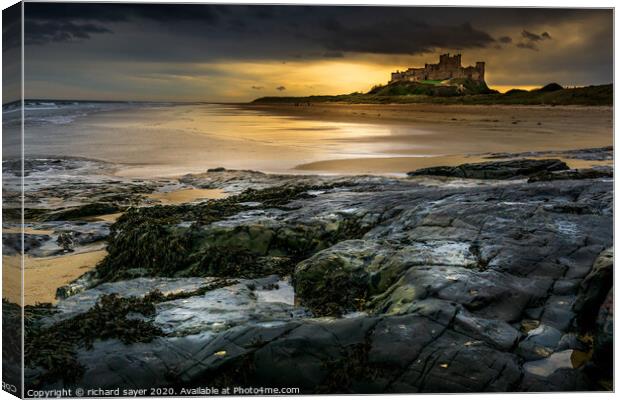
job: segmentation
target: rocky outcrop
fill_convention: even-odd
[[[613,248],[609,248],[600,253],[593,265],[592,269],[580,284],[580,290],[574,308],[577,314],[579,322],[579,326],[586,330],[591,330],[596,322],[599,311],[613,285]]]
[[[613,178],[613,169],[610,167],[600,167],[598,168],[591,168],[581,169],[550,172],[546,171],[532,176],[528,179],[528,182],[548,181],[557,180],[593,179],[604,178]]]
[[[544,151],[533,151],[517,153],[493,153],[489,154],[484,158],[495,159],[521,158],[536,157],[560,157],[564,159],[574,159],[592,161],[606,161],[613,160],[613,146],[581,149],[566,150]]]
[[[613,388],[613,377],[611,372],[613,371],[614,335],[614,308],[613,287],[609,291],[598,313],[596,322],[593,346],[592,362],[595,369],[593,375],[600,379],[598,383],[604,388],[609,390]]]
[[[542,173],[557,171],[568,170],[569,168],[563,161],[556,159],[520,159],[516,160],[463,164],[454,167],[444,166],[425,168],[410,172],[406,175],[413,176],[440,176],[473,179],[492,179],[501,180],[506,179],[525,178]]]
[[[263,189],[197,205],[142,208],[128,212],[111,227],[109,258],[98,267],[98,285],[59,302],[54,314],[38,319],[35,331],[50,339],[36,343],[53,343],[70,328],[80,331],[83,323],[101,324],[92,308],[113,293],[124,300],[104,303],[122,309],[119,325],[128,327],[135,318],[143,322],[135,340],[123,332],[89,332],[87,337],[69,335],[76,344],[63,362],[84,368],[79,376],[45,375],[45,360],[29,364],[26,376],[38,387],[129,388],[167,387],[177,391],[208,386],[236,386],[299,387],[303,393],[333,393],[539,391],[600,389],[596,382],[608,372],[603,356],[610,341],[609,307],[599,311],[613,297],[606,283],[612,244],[612,183],[607,179],[481,182],[474,187],[457,182],[447,187],[427,185],[425,179],[396,179],[376,177],[319,178],[304,177],[300,186],[290,178],[275,177]],[[208,177],[226,173],[237,188],[243,184],[231,171],[214,171],[192,179],[205,185],[226,185],[220,176],[213,184]],[[593,348],[583,333],[588,325],[596,335]],[[214,275],[234,281],[206,287]],[[583,317],[585,310],[595,310],[598,320],[589,322]],[[590,350],[596,369],[586,374]],[[562,167],[554,162],[544,168]],[[254,178],[270,181],[268,175]]]
[[[579,293],[574,308],[577,314],[576,325],[583,334],[592,338],[591,362],[586,365],[587,371],[597,383],[600,388],[607,389],[613,388],[613,378],[611,374],[613,363],[613,325],[614,321],[613,304],[613,248],[608,248],[599,254],[590,272],[581,283]]]

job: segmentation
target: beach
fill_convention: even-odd
[[[305,174],[310,173],[336,174],[340,173],[403,174],[415,168],[446,163],[453,165],[467,157],[482,156],[487,153],[562,150],[612,146],[612,107],[542,106],[459,106],[426,104],[388,105],[313,104],[309,106],[236,104],[136,104],[102,105],[76,105],[30,110],[26,115],[27,157],[53,156],[80,157],[108,162],[116,176],[144,178],[181,176],[188,173],[199,173],[211,168],[248,169],[271,173]],[[429,161],[427,157],[441,157]]]
[[[46,207],[53,209],[94,201],[84,193],[84,182],[96,188],[120,180],[146,182],[164,177],[159,189],[153,189],[140,200],[144,205],[155,204],[173,205],[226,197],[227,193],[219,189],[179,185],[177,179],[188,173],[199,173],[211,168],[222,167],[291,174],[357,175],[361,174],[399,176],[419,168],[487,161],[495,154],[502,153],[507,160],[522,152],[538,151],[529,158],[560,158],[573,168],[611,165],[612,159],[585,159],[564,154],[563,150],[611,146],[612,112],[611,107],[464,106],[421,104],[387,105],[313,104],[309,106],[279,105],[109,105],[86,112],[79,106],[33,111],[29,128],[39,134],[30,149],[33,159],[54,139],[55,157],[73,153],[86,159],[67,161],[67,170],[55,170],[56,164],[35,168],[25,182],[44,194],[36,199]],[[103,244],[89,252],[26,258],[26,304],[55,301],[56,289],[69,283],[96,265],[105,255]],[[89,216],[85,219],[106,227],[120,218],[122,211]],[[55,238],[54,229],[35,230],[27,227],[25,233]],[[7,272],[18,267],[16,256],[4,257]],[[92,146],[100,140],[97,135],[105,135],[110,144],[103,146]],[[71,193],[64,193],[63,182],[51,183],[58,176],[65,180]],[[146,135],[150,135],[147,150],[141,151]],[[117,123],[118,119],[126,121],[127,127],[121,130]],[[14,291],[6,291],[9,298],[17,300]],[[15,233],[16,228],[6,227],[5,233]],[[128,189],[122,183],[117,191],[123,192]],[[74,204],[63,199],[80,199]],[[41,120],[57,122],[41,125]],[[83,135],[84,129],[90,129],[91,134]],[[134,138],[126,138],[128,131]]]
[[[484,161],[486,154],[500,152],[515,153],[531,151],[565,150],[612,145],[613,108],[609,107],[557,106],[497,106],[417,104],[396,104],[392,105],[311,103],[311,105],[275,105],[253,104],[246,107],[253,110],[305,119],[319,119],[343,122],[361,122],[391,126],[391,136],[363,137],[363,141],[394,144],[394,148],[383,152],[380,156],[360,158],[356,157],[316,161],[297,165],[296,170],[322,173],[371,174],[403,173],[420,168],[442,165],[457,165],[462,163]],[[598,164],[572,160],[568,163],[575,168]],[[411,134],[406,127],[415,127],[418,134]]]
[[[612,159],[585,159],[564,154],[563,150],[611,146],[612,112],[611,107],[465,106],[423,104],[387,105],[314,104],[309,106],[279,105],[116,105],[84,109],[79,106],[33,109],[28,128],[38,134],[30,149],[32,159],[42,156],[43,150],[54,140],[54,157],[72,153],[85,158],[67,161],[67,170],[56,170],[56,164],[35,168],[26,179],[26,184],[43,193],[36,201],[52,209],[93,201],[84,191],[84,182],[95,188],[114,182],[146,182],[163,177],[164,181],[141,200],[144,205],[155,204],[173,205],[226,197],[227,193],[219,189],[179,185],[177,179],[188,173],[201,173],[210,168],[222,167],[290,174],[356,175],[360,174],[398,176],[420,168],[487,161],[500,152],[506,160],[518,156],[520,152],[538,151],[529,158],[562,158],[571,168],[611,165]],[[26,258],[26,304],[55,301],[55,289],[67,284],[95,266],[106,254],[101,245],[90,252]],[[88,216],[86,220],[107,226],[121,217],[122,211]],[[25,233],[56,238],[54,229],[40,230],[26,229]],[[63,192],[63,182],[51,183],[60,175],[72,194]],[[6,265],[15,269],[15,255],[4,259]],[[99,134],[111,142],[105,146],[93,146],[100,141]],[[124,130],[116,123],[120,119],[127,124]],[[16,228],[6,227],[5,233],[15,233]],[[123,192],[128,189],[122,183],[117,191]],[[6,291],[10,299],[16,298],[13,291]],[[62,199],[80,199],[76,204]],[[57,122],[41,125],[41,120]],[[143,142],[149,143],[143,152]]]
[[[447,370],[456,387],[467,385],[475,391],[537,388],[525,376],[534,376],[546,385],[556,382],[547,377],[559,370],[574,373],[597,350],[589,341],[543,347],[536,342],[537,331],[551,331],[557,340],[571,334],[570,321],[598,313],[599,303],[575,307],[592,296],[605,299],[608,284],[595,285],[584,295],[581,283],[604,281],[613,262],[611,229],[613,165],[611,108],[601,107],[499,107],[412,105],[351,105],[273,106],[198,104],[71,104],[32,111],[26,120],[28,147],[24,167],[24,237],[21,228],[21,161],[4,160],[3,287],[6,304],[21,304],[20,250],[24,243],[24,304],[44,331],[31,331],[28,357],[65,346],[74,324],[103,327],[83,333],[96,338],[110,325],[133,327],[139,314],[142,332],[131,329],[115,332],[123,341],[102,337],[93,348],[74,347],[62,361],[86,366],[77,383],[87,388],[96,376],[106,376],[106,384],[120,386],[136,372],[131,363],[110,369],[119,353],[149,368],[149,373],[141,376],[149,386],[172,385],[190,369],[231,379],[212,359],[234,357],[236,349],[251,355],[249,376],[263,369],[254,361],[266,356],[266,364],[291,372],[309,348],[344,365],[351,360],[351,347],[338,338],[342,336],[365,352],[369,343],[387,354],[406,354],[407,366],[386,363],[378,368],[392,381],[406,386],[412,365],[428,363],[435,353],[442,357],[437,376]],[[498,376],[495,369],[476,362],[475,379],[470,379],[472,360],[497,360],[509,374]],[[44,367],[31,372],[48,388],[56,381]],[[363,352],[354,362],[363,368],[377,368]],[[171,346],[206,349],[195,355],[177,353]],[[249,339],[229,347],[230,337],[240,331]],[[429,345],[428,353],[410,351],[422,340]],[[311,369],[318,371],[331,359],[314,360]],[[557,390],[567,390],[577,378],[558,383]],[[283,348],[285,358],[271,350],[264,356],[262,348]],[[190,388],[203,382],[194,376],[186,380]],[[62,362],[52,373],[64,375]],[[381,382],[369,392],[384,392]],[[410,343],[401,344],[403,328]],[[465,362],[453,362],[462,353]],[[284,374],[286,382],[299,381]]]

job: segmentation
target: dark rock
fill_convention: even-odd
[[[613,329],[614,321],[614,308],[613,287],[608,293],[603,304],[601,306],[596,321],[596,326],[593,347],[592,361],[596,367],[598,374],[604,379],[610,380],[613,379],[611,372],[613,371],[614,337]]]
[[[2,233],[3,255],[13,255],[22,253],[22,233]],[[28,253],[40,247],[46,242],[52,238],[48,235],[44,234],[23,234],[23,252]]]
[[[575,159],[593,161],[604,161],[613,160],[613,146],[606,146],[604,147],[568,150],[544,151],[535,151],[516,153],[492,153],[485,157],[491,159],[525,158],[530,157],[560,157],[564,159]],[[593,167],[596,169],[600,167]]]
[[[572,309],[574,302],[575,296],[550,296],[547,300],[545,304],[543,313],[541,317],[541,322],[546,325],[554,327],[561,331],[566,331],[569,327],[575,315]]]
[[[556,295],[569,295],[576,294],[579,289],[579,286],[581,282],[579,279],[560,279],[555,282],[553,288],[553,293]]]
[[[579,338],[577,334],[573,333],[569,333],[564,335],[563,335],[561,339],[556,348],[556,352],[557,352],[569,349],[574,350],[578,350],[584,352],[589,352],[589,346],[581,340]]]
[[[584,368],[573,366],[570,351],[584,351],[572,321],[577,310],[593,309],[596,316],[610,289],[601,286],[612,266],[600,267],[599,253],[613,244],[613,183],[606,179],[535,182],[453,182],[445,188],[435,180],[368,177],[288,177],[227,170],[183,178],[200,185],[238,191],[255,183],[264,190],[249,191],[231,198],[186,206],[150,207],[127,212],[111,229],[110,256],[84,291],[58,303],[59,312],[38,321],[49,326],[63,321],[63,315],[86,313],[103,293],[143,298],[155,288],[177,297],[153,296],[152,311],[137,319],[135,313],[126,314],[127,324],[140,320],[162,331],[148,343],[123,342],[116,339],[96,339],[90,348],[75,348],[77,362],[85,369],[73,386],[199,387],[212,386],[297,386],[305,393],[463,392],[591,389],[593,380],[584,381]],[[209,273],[234,279],[237,283],[200,292]],[[275,270],[295,276],[296,299],[286,280],[264,276]],[[298,306],[307,304],[323,315],[342,315],[342,318],[312,318]],[[602,360],[600,370],[592,376],[602,377],[612,369]],[[561,212],[565,205],[580,205],[582,212]],[[41,380],[41,387],[54,388],[61,382]],[[45,372],[29,368],[28,377],[44,376]],[[320,310],[321,303],[331,303],[335,312]],[[610,335],[594,341],[604,349]],[[585,330],[595,333],[595,320]],[[134,275],[150,276],[127,280]]]
[[[519,332],[504,321],[491,320],[473,317],[461,311],[456,317],[454,321],[454,327],[455,331],[463,333],[476,339],[482,340],[493,347],[503,351],[509,351],[520,337]]]
[[[580,290],[574,305],[574,309],[577,315],[578,326],[583,330],[592,329],[598,314],[598,311],[603,303],[613,284],[613,248],[609,248],[600,253],[593,265],[590,272],[581,283]]]
[[[421,169],[408,173],[409,176],[420,176],[424,175],[453,177],[457,178],[480,179],[509,179],[529,177],[543,172],[560,171],[570,169],[563,161],[556,159],[546,159],[542,160],[532,159],[521,159],[517,160],[464,164],[454,167],[433,167]]]
[[[532,320],[539,320],[541,316],[544,309],[543,307],[531,307],[533,308],[528,308],[524,310],[524,316]]]
[[[553,172],[547,171],[531,176],[528,180],[528,182],[552,181],[555,180],[569,180],[590,179],[609,178],[613,178],[613,171],[611,168],[599,169],[589,168],[587,169],[581,169],[561,171]]]
[[[554,352],[562,337],[562,332],[553,327],[541,324],[536,328],[528,332],[527,336],[519,343],[516,353],[518,354],[526,360],[536,360],[548,357]]]
[[[591,385],[580,370],[573,369],[571,358],[572,350],[566,350],[561,352],[555,353],[548,358],[525,363],[523,367],[525,371],[521,385],[522,391],[548,392],[565,391],[580,391],[591,390]]]
[[[67,208],[47,213],[38,219],[45,221],[60,221],[73,220],[82,218],[108,214],[119,212],[123,209],[115,204],[105,203],[90,203],[80,206]]]
[[[73,251],[75,244],[73,239],[73,235],[69,232],[64,232],[59,234],[56,241],[59,246],[66,252]]]
[[[380,275],[383,265],[393,254],[393,250],[378,242],[369,242],[361,240],[351,240],[339,243],[314,255],[296,266],[294,274],[295,291],[302,303],[307,306],[317,315],[339,315],[347,311],[363,309],[366,301],[373,292],[373,286],[381,286],[387,287],[391,282],[383,283]],[[396,271],[391,275],[397,275]],[[386,271],[384,275],[390,274]],[[373,285],[374,280],[377,284]]]
[[[436,393],[447,393],[495,391],[509,391],[520,382],[520,370],[517,358],[511,354],[495,350],[479,342],[476,342],[465,336],[447,331],[424,348],[415,361],[411,363],[408,369],[393,382],[389,389],[390,392],[405,393],[425,392]]]

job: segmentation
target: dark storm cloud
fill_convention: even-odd
[[[276,88],[278,91],[282,91],[286,90],[286,87],[285,86],[279,86]]]
[[[110,29],[90,23],[84,23],[80,24],[67,21],[49,21],[45,22],[31,21],[27,24],[28,28],[25,32],[25,43],[28,45],[43,44],[51,42],[63,42],[90,38],[92,34],[113,33]]]
[[[149,28],[154,30],[168,28],[176,37],[186,36],[194,39],[209,34],[209,39],[245,41],[263,40],[263,48],[250,50],[251,54],[262,52],[269,58],[278,53],[286,57],[294,48],[297,52],[300,45],[317,54],[338,55],[345,52],[361,52],[381,54],[418,54],[428,52],[438,47],[456,49],[484,47],[495,41],[491,35],[473,25],[470,21],[438,22],[428,22],[413,8],[344,7],[241,6],[199,5],[73,4],[31,3],[27,6],[26,29],[30,44],[41,44],[69,40],[73,38],[87,38],[99,33],[117,33],[124,23],[140,20],[159,25]],[[327,50],[321,53],[316,52],[321,49]]]
[[[546,31],[540,34],[537,34],[524,29],[521,34],[524,41],[517,43],[516,46],[517,48],[526,49],[537,51],[539,50],[537,43],[546,40],[551,40],[551,35]]]
[[[189,4],[182,5],[168,4],[100,4],[74,3],[27,3],[25,12],[28,19],[41,20],[84,20],[102,22],[120,22],[140,18],[163,22],[170,21],[199,21],[210,24],[218,21],[221,13],[227,11],[227,6],[220,6]]]
[[[19,47],[21,43],[21,7],[17,4],[2,11],[3,26],[2,39],[3,53]]]
[[[526,30],[523,30],[521,36],[525,39],[529,41],[541,41],[547,39],[551,39],[551,37],[549,33],[544,31],[541,35],[530,32]]]
[[[487,33],[472,27],[470,22],[455,26],[430,25],[424,22],[408,19],[401,19],[392,21],[386,21],[367,26],[358,26],[350,28],[342,28],[337,35],[324,38],[324,44],[330,49],[338,51],[347,51],[382,54],[417,54],[429,52],[436,48],[445,48],[460,49],[478,47],[485,47],[494,42],[493,38]]]
[[[538,41],[542,40],[542,37],[540,35],[530,32],[526,30],[523,30],[521,34],[521,36],[525,39],[529,41]]]
[[[507,27],[526,26],[530,23],[578,20],[585,15],[606,10],[466,8],[393,7],[247,6],[183,4],[141,4],[27,3],[26,8],[26,35],[31,45],[101,37],[104,33],[111,42],[118,40],[117,46],[105,45],[110,59],[128,57],[133,60],[150,61],[207,61],[215,59],[289,59],[298,56],[309,59],[339,57],[348,53],[394,54],[411,55],[427,53],[440,48],[459,50],[482,48],[502,49],[497,45],[512,43],[511,36],[501,36],[496,40],[490,32],[493,27]],[[548,32],[538,33],[522,28],[518,48],[537,48],[533,43],[552,38]],[[135,26],[139,20],[142,37],[132,35],[133,49],[129,50],[122,36]],[[164,32],[168,35],[157,43],[152,43],[152,37]],[[206,51],[196,52],[195,49],[204,47]]]
[[[339,94],[344,81],[360,82],[360,89],[367,84],[365,74],[376,74],[384,68],[386,77],[392,68],[412,66],[435,61],[439,52],[462,52],[467,63],[477,60],[486,60],[491,84],[538,84],[541,76],[562,76],[567,84],[610,82],[613,78],[613,10],[592,9],[410,7],[280,6],[157,4],[29,3],[25,4],[26,70],[32,92],[42,97],[62,97],[117,98],[117,93],[131,99],[136,92],[142,97],[204,99],[213,91],[215,98],[254,96],[259,89],[270,95],[284,90],[293,95],[329,90]],[[347,63],[358,70],[347,79],[339,79],[337,74],[348,74]],[[340,66],[333,76],[322,71],[332,64]],[[317,87],[301,89],[299,82],[307,79]],[[19,49],[19,35],[15,35],[14,49]],[[5,49],[11,35],[4,35]]]
[[[113,33],[105,24],[132,21],[138,19],[143,19],[161,23],[172,21],[180,22],[191,21],[209,25],[216,24],[220,18],[216,9],[210,6],[196,5],[185,5],[181,7],[173,5],[123,4],[83,4],[31,3],[26,5],[26,16],[25,35],[27,44],[43,44],[51,42],[58,42],[69,41],[73,39],[89,39],[92,34],[107,33]],[[234,28],[240,28],[237,24]]]

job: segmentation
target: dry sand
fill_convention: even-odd
[[[318,161],[297,166],[298,170],[336,173],[403,173],[419,168],[441,165],[457,165],[464,162],[484,161],[479,155],[484,153],[564,150],[608,146],[613,144],[613,107],[558,106],[516,106],[494,105],[490,106],[417,104],[376,105],[328,104],[314,104],[310,106],[276,105],[250,105],[246,107],[265,112],[302,118],[380,124],[393,126],[391,136],[357,138],[350,140],[393,144],[394,149],[386,152],[384,157],[354,158]],[[593,164],[565,160],[572,166],[588,166]],[[407,128],[415,127],[417,133],[413,134]]]

